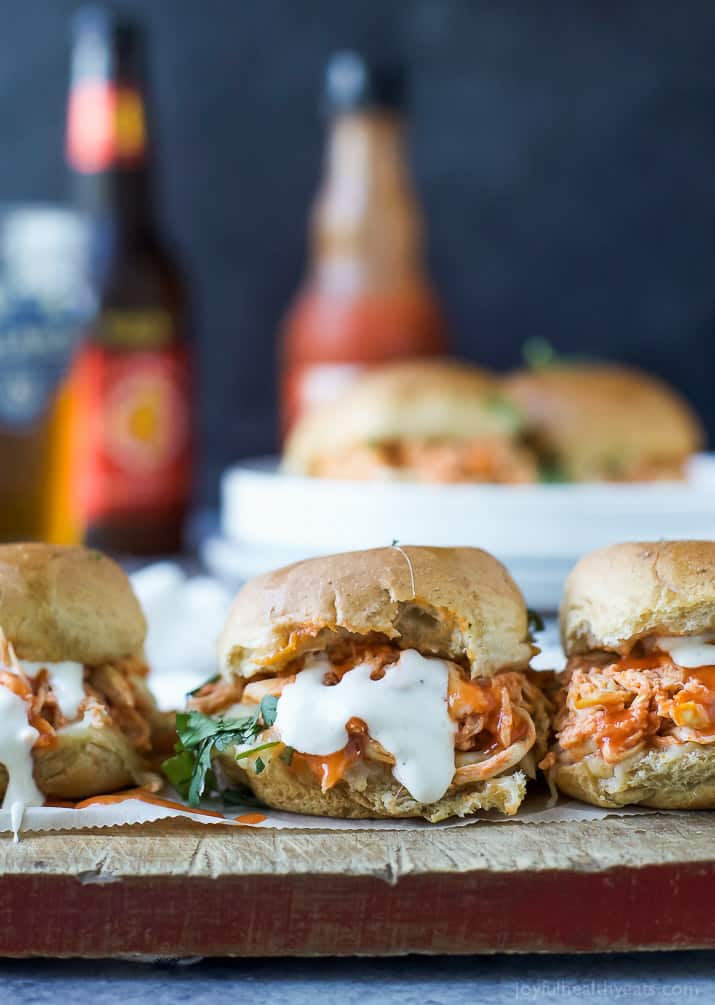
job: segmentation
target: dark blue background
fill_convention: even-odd
[[[690,395],[715,433],[711,370],[715,359],[715,4],[710,0],[635,0],[631,2],[430,0],[137,0],[121,6],[142,12],[151,29],[163,219],[196,285],[205,497],[214,494],[219,470],[232,458],[272,449],[275,444],[274,356],[276,324],[300,277],[304,255],[306,213],[319,173],[323,134],[317,108],[322,66],[332,49],[353,45],[406,58],[412,75],[411,157],[428,220],[430,264],[454,328],[457,351],[499,368],[517,363],[524,338],[539,333],[563,351],[577,350],[642,363],[665,375]],[[3,0],[0,12],[0,198],[60,199],[66,190],[62,154],[70,0]]]

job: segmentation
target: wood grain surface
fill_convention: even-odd
[[[503,824],[439,830],[310,832],[201,827],[180,820],[118,830],[28,835],[18,844],[0,838],[0,955],[185,957],[190,956],[292,956],[364,954],[604,951],[649,948],[709,948],[715,946],[715,923],[711,907],[715,893],[715,817],[705,812],[546,825]]]

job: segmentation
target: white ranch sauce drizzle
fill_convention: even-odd
[[[82,664],[72,661],[52,662],[32,662],[24,660],[20,663],[29,676],[33,676],[43,669],[47,669],[52,687],[63,715],[68,719],[73,719],[77,716],[79,704],[86,697],[83,683],[84,675],[84,668]]]
[[[684,636],[680,637],[660,637],[656,639],[656,648],[669,654],[677,665],[686,668],[697,668],[705,666],[715,666],[715,639],[710,636]]]
[[[28,706],[25,700],[5,686],[0,685],[0,721],[2,725],[0,732],[0,761],[6,768],[8,775],[8,782],[2,805],[2,810],[10,810],[12,830],[16,840],[21,826],[25,806],[39,806],[43,804],[44,797],[36,785],[33,776],[33,767],[32,748],[40,733],[28,722]]]
[[[448,789],[455,771],[454,741],[456,726],[449,716],[447,700],[448,668],[444,660],[423,658],[416,650],[405,650],[379,680],[370,680],[373,664],[364,663],[347,672],[339,683],[329,686],[323,685],[323,677],[332,667],[325,655],[311,657],[294,682],[284,688],[277,707],[276,729],[284,743],[302,753],[327,756],[344,748],[348,741],[347,723],[353,716],[365,721],[370,736],[384,747],[397,760],[391,771],[417,802],[430,803],[439,800]]]

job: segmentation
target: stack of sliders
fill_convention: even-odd
[[[652,375],[629,367],[601,363],[581,364],[563,362],[513,374],[503,382],[503,393],[523,415],[525,437],[538,460],[542,480],[565,482],[633,482],[684,479],[687,459],[703,446],[705,438],[701,423],[687,402],[673,389]]]
[[[142,611],[125,574],[113,561],[96,551],[32,543],[0,546],[0,774],[3,808],[11,810],[14,831],[18,831],[24,807],[42,805],[47,797],[75,800],[137,784],[153,786],[159,779],[149,772],[147,760],[158,714],[145,682],[146,668],[142,654],[146,628]]]
[[[283,468],[290,473],[353,480],[392,479],[428,482],[478,482],[511,483],[531,482],[537,479],[535,462],[520,440],[524,424],[520,411],[507,400],[495,377],[469,364],[443,360],[414,360],[386,365],[357,379],[338,400],[309,411],[297,423],[286,444]]]
[[[522,594],[501,564],[488,553],[474,548],[392,547],[310,559],[262,576],[244,586],[235,601],[220,643],[221,673],[193,694],[189,712],[178,715],[179,753],[164,765],[167,775],[193,803],[213,789],[243,783],[268,806],[302,813],[353,818],[425,817],[430,822],[487,808],[513,815],[524,798],[527,781],[546,749],[549,721],[546,701],[528,665],[534,651]]]
[[[611,364],[558,363],[500,378],[463,361],[419,360],[390,364],[359,376],[337,401],[319,406],[300,417],[286,443],[282,470],[294,474],[359,481],[384,480],[443,483],[627,482],[684,479],[687,459],[705,443],[702,425],[686,401],[665,383],[642,371]]]
[[[613,808],[635,803],[660,808],[687,809],[715,808],[715,541],[674,541],[619,544],[586,555],[568,577],[561,613],[562,638],[569,661],[556,706],[556,746],[542,763],[562,792],[595,805]]]

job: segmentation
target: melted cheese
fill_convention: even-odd
[[[332,668],[326,656],[313,657],[292,683],[285,687],[278,702],[276,728],[283,742],[301,754],[327,755],[343,750],[348,741],[346,725],[352,717],[365,721],[369,735],[394,757],[393,775],[418,802],[431,803],[441,798],[449,787],[455,771],[454,741],[456,726],[449,716],[447,700],[448,668],[444,660],[424,658],[415,650],[406,650],[387,670],[381,679],[371,680],[370,675],[374,668],[370,663],[360,664],[344,675],[339,683],[329,686],[323,684],[324,674]]]
[[[77,662],[67,661],[53,663],[47,662],[32,662],[23,660],[22,665],[28,675],[33,676],[43,669],[47,670],[51,685],[62,713],[66,719],[73,719],[77,716],[79,704],[86,697],[83,683],[84,673],[83,665]]]
[[[37,730],[28,723],[28,707],[25,700],[5,686],[0,685],[0,721],[2,725],[0,732],[0,761],[6,768],[8,775],[8,783],[1,809],[9,809],[11,814],[11,826],[16,839],[19,832],[25,807],[43,805],[44,797],[36,785],[33,776],[33,767],[32,748],[39,735]]]
[[[658,650],[667,652],[678,666],[685,668],[697,668],[715,665],[715,639],[711,636],[684,636],[680,637],[660,637],[656,639],[656,646]]]

